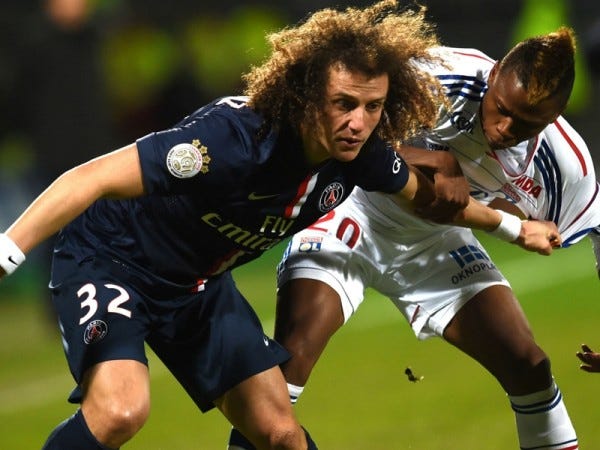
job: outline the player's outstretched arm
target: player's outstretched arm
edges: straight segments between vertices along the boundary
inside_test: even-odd
[[[504,211],[491,208],[471,198],[470,203],[457,218],[454,224],[483,230],[500,239],[516,244],[526,250],[536,252],[543,255],[550,255],[555,247],[559,247],[561,243],[561,236],[554,222],[533,220],[522,220],[518,217]]]
[[[554,247],[560,246],[561,238],[555,223],[544,221],[523,221],[517,216],[491,208],[470,197],[467,207],[460,211],[451,222],[452,224],[485,231],[503,240],[516,244],[529,251],[533,251],[545,255],[551,254]],[[414,210],[423,204],[429,204],[431,199],[435,197],[433,183],[418,170],[411,169],[408,181],[404,189],[394,196],[395,200],[400,204]]]
[[[124,198],[137,196],[143,193],[142,176],[137,148],[134,144],[85,163],[64,173],[42,193],[8,229],[5,234],[0,234],[0,277],[12,272],[25,259],[25,255],[34,247],[69,223],[99,198]]]
[[[600,353],[594,352],[587,344],[581,344],[581,351],[576,352],[576,355],[582,363],[580,366],[581,370],[592,373],[600,373]]]

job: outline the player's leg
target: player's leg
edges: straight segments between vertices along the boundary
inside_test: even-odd
[[[287,383],[292,403],[296,402],[309,378],[311,372],[332,336],[350,317],[359,307],[363,300],[366,280],[370,277],[369,268],[379,275],[379,267],[371,261],[371,247],[361,225],[366,218],[345,204],[319,222],[318,227],[308,229],[296,234],[290,242],[278,267],[278,286],[275,328],[275,340],[288,350],[292,357],[281,365]]]
[[[498,270],[471,231],[459,228],[450,228],[435,240],[424,237],[406,250],[418,255],[398,266],[407,283],[382,287],[386,295],[390,296],[408,320],[417,336],[422,339],[434,335],[443,336],[449,342],[479,362],[497,379],[508,394],[516,417],[518,434],[522,448],[577,449],[577,439],[558,389],[553,381],[548,358],[544,352],[535,342],[529,325],[505,278]]]
[[[281,367],[288,389],[286,399],[287,403],[295,403],[302,392],[312,370],[333,334],[344,324],[344,317],[338,293],[324,282],[312,279],[299,278],[290,280],[278,289],[275,328],[275,340],[287,349],[291,355],[290,359],[283,363]],[[228,445],[228,450],[252,450],[256,448],[249,442],[235,425],[230,434]]]
[[[553,379],[548,358],[544,352],[536,343],[524,313],[509,287],[495,284],[478,293],[459,310],[444,331],[444,339],[475,359],[495,376],[508,394],[515,414],[521,448],[536,448],[577,449],[577,437],[563,402],[561,394]]]
[[[134,436],[141,428],[146,421],[150,411],[150,391],[149,374],[147,366],[139,361],[131,360],[115,360],[98,364],[89,370],[84,377],[83,389],[84,395],[81,409],[92,434],[109,447],[118,448]]]
[[[289,280],[278,290],[275,326],[275,340],[286,348],[293,356],[281,366],[287,383],[301,390],[307,382],[311,372],[330,339],[334,334],[344,323],[344,316],[340,300],[339,294],[327,284],[318,280],[302,278]],[[295,402],[297,395],[291,401]]]
[[[304,431],[294,416],[283,376],[278,367],[274,367],[249,378],[240,383],[215,400],[215,404],[236,429],[244,436],[253,443],[253,448],[264,450],[272,449],[309,450],[316,449],[315,444]],[[245,441],[239,442],[245,448],[249,448]]]
[[[545,353],[535,342],[530,327],[520,306],[508,286],[494,285],[487,288],[478,293],[459,310],[444,331],[444,338],[449,342],[477,360],[496,377],[508,394],[521,395],[534,391],[548,388],[552,382],[549,362]]]
[[[205,412],[216,406],[235,425],[259,448],[270,449],[294,449],[307,448],[305,434],[293,414],[285,382],[279,365],[289,358],[289,354],[284,348],[264,334],[260,321],[249,304],[237,289],[230,273],[224,273],[220,277],[207,280],[204,291],[179,299],[180,306],[174,314],[163,317],[164,326],[150,333],[147,340],[149,345],[174,375],[201,410]]]
[[[59,425],[48,439],[43,450],[95,449],[116,449],[132,438],[145,422],[149,413],[149,379],[147,367],[139,361],[127,360],[106,361],[94,366],[87,371],[81,384],[83,395],[81,407],[76,414]]]
[[[150,401],[148,372],[144,346],[144,338],[149,318],[140,312],[146,309],[135,307],[144,300],[134,292],[119,284],[102,263],[92,260],[79,264],[72,258],[64,258],[57,256],[54,262],[52,285],[54,305],[58,314],[65,351],[70,369],[78,385],[68,400],[73,403],[81,403],[81,407],[73,416],[62,423],[52,432],[44,446],[44,450],[64,450],[117,448],[132,437],[141,427],[148,417]],[[116,298],[120,299],[119,308],[110,308]],[[121,302],[126,296],[128,301]]]

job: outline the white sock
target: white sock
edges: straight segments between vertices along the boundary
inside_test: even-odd
[[[578,450],[578,443],[576,433],[570,419],[563,401],[561,392],[554,381],[548,389],[530,394],[519,396],[508,396],[515,414],[520,446],[521,450],[542,448],[552,450]]]
[[[287,384],[288,390],[290,398],[291,403],[294,404],[296,403],[299,397],[302,393],[304,389],[304,386],[298,386],[288,383]]]

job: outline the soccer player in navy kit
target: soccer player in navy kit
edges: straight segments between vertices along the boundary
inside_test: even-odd
[[[203,412],[215,407],[259,449],[317,448],[295,419],[279,365],[290,355],[264,334],[259,320],[232,280],[230,270],[251,260],[341,203],[355,185],[392,194],[416,206],[433,195],[429,182],[408,167],[385,142],[401,140],[422,126],[430,126],[440,105],[434,79],[416,71],[413,61],[430,59],[427,49],[437,42],[421,12],[397,13],[395,0],[386,0],[369,8],[316,12],[304,23],[271,35],[272,56],[245,76],[247,97],[225,97],[206,105],[169,130],[150,134],[127,146],[72,169],[57,179],[0,237],[0,274],[11,273],[25,258],[25,254],[44,239],[60,230],[54,253],[51,286],[68,364],[77,385],[69,400],[82,405],[75,414],[54,429],[43,449],[116,449],[133,437],[146,421],[150,409],[149,376],[143,343],[147,342]],[[506,234],[511,227],[499,213],[472,200],[461,216],[461,223]],[[522,245],[545,252],[561,238],[555,227],[541,222],[518,235]]]

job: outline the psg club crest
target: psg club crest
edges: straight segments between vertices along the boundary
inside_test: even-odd
[[[340,203],[343,197],[344,191],[344,186],[339,182],[333,182],[326,187],[322,193],[319,202],[319,208],[321,212],[326,212],[332,209]]]
[[[87,325],[85,329],[83,338],[86,344],[92,344],[99,341],[105,337],[108,331],[108,326],[104,321],[100,320],[94,320]]]
[[[191,144],[187,143],[178,144],[171,148],[166,157],[166,164],[169,171],[172,175],[178,178],[190,178],[196,175],[200,172],[205,173],[209,171],[208,165],[211,159],[208,155],[208,150],[199,140],[195,139]]]

